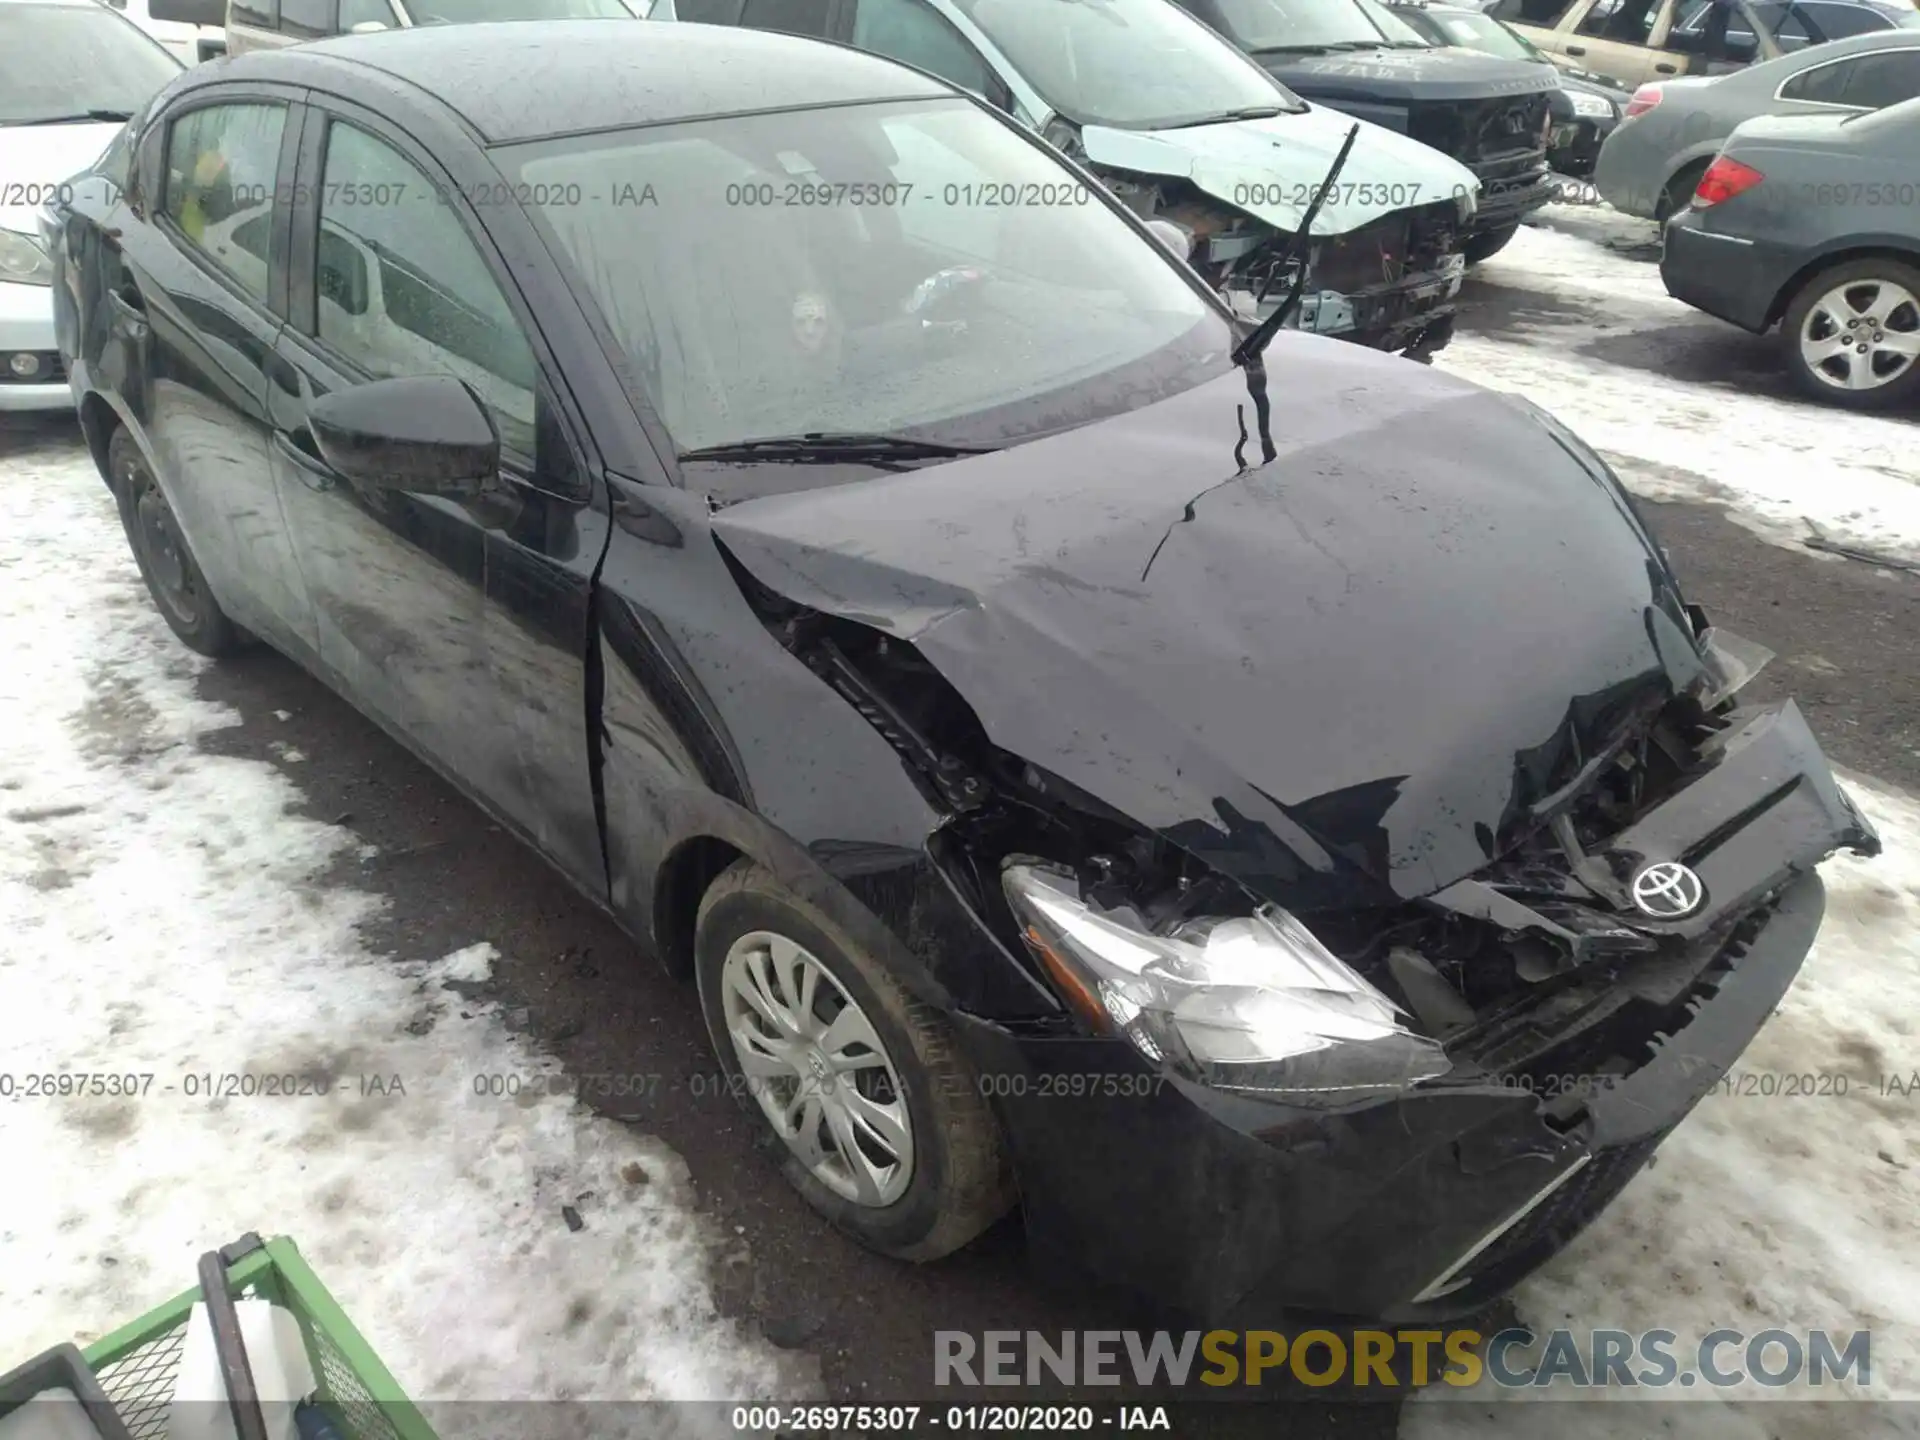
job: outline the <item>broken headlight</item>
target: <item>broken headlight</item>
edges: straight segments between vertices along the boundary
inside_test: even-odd
[[[1003,870],[1003,887],[1036,957],[1075,1007],[1098,1033],[1126,1036],[1149,1060],[1216,1088],[1269,1092],[1330,1102],[1357,1098],[1356,1092],[1397,1089],[1446,1073],[1450,1065],[1437,1042],[1406,1030],[1396,1004],[1332,953],[1295,916],[1270,905],[1250,915],[1185,919],[1156,934],[1132,907],[1106,908],[1091,901],[1069,873],[1015,861]]]

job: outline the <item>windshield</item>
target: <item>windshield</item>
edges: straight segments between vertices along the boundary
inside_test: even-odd
[[[181,72],[181,63],[132,25],[104,7],[0,3],[0,124],[19,125],[99,111],[126,114],[138,111],[152,95]]]
[[[607,18],[636,18],[621,0],[404,0],[407,12],[415,25],[500,21]]]
[[[1249,52],[1379,47],[1385,45],[1430,48],[1430,43],[1420,33],[1371,0],[1217,0],[1222,18],[1234,40]]]
[[[1477,12],[1429,10],[1406,15],[1407,22],[1418,26],[1445,45],[1474,49],[1496,57],[1528,61],[1545,62],[1547,57],[1528,41],[1491,16]]]
[[[955,0],[1051,107],[1078,123],[1147,129],[1187,125],[1250,111],[1300,111],[1302,102],[1198,20],[1165,0]]]
[[[991,446],[1145,406],[1229,369],[1230,323],[1183,279],[1162,248],[1133,230],[1050,153],[966,101],[938,99],[739,116],[539,142],[499,153],[559,253],[565,254],[681,453],[770,437],[917,432],[918,439]]]

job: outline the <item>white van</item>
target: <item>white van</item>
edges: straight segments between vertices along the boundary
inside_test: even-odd
[[[106,5],[124,15],[142,30],[157,40],[185,64],[193,65],[226,53],[224,0],[118,0],[102,0]]]

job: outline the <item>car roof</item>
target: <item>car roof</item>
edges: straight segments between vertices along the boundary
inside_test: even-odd
[[[955,95],[950,87],[881,57],[798,37],[732,27],[644,21],[636,18],[458,24],[352,35],[239,56],[221,64],[219,80],[259,79],[322,86],[328,72],[377,70],[427,93],[464,119],[489,145],[712,116]]]

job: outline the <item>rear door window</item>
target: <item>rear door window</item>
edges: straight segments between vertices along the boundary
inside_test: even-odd
[[[1876,51],[1856,57],[1844,82],[1842,103],[1878,110],[1920,96],[1920,48]]]
[[[268,297],[268,269],[263,252],[256,254],[239,237],[260,235],[258,224],[271,214],[286,114],[284,107],[264,101],[210,105],[187,112],[172,121],[168,131],[162,211],[180,236],[237,281],[255,299],[265,304]]]
[[[1845,60],[1813,66],[1792,77],[1780,87],[1780,98],[1820,104],[1841,105],[1852,103],[1845,99],[1855,61]]]

